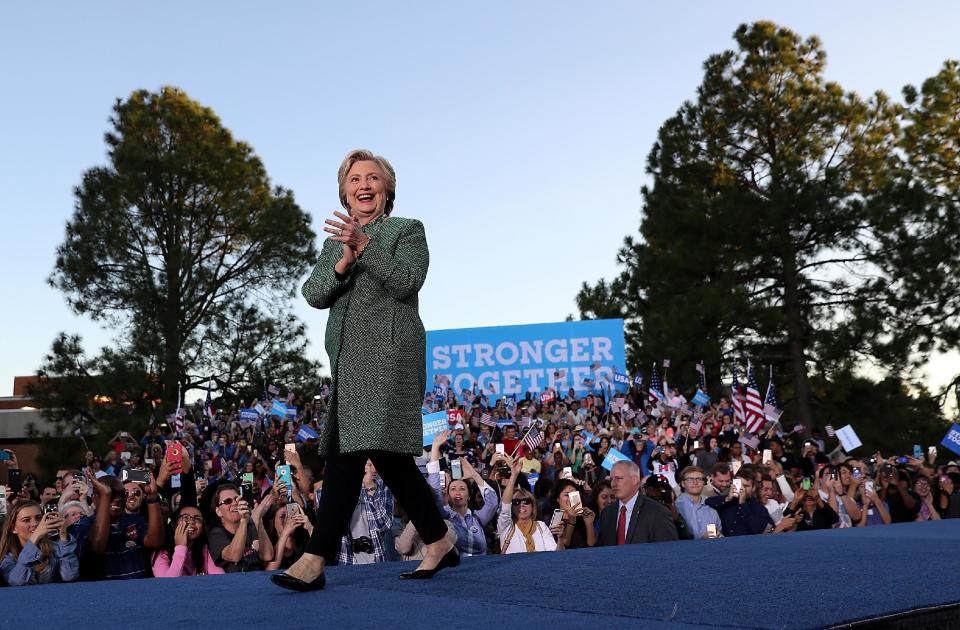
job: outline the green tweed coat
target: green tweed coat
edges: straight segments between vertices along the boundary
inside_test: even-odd
[[[392,216],[383,216],[364,227],[371,240],[345,278],[337,278],[333,266],[341,258],[342,244],[328,238],[323,245],[318,263],[302,288],[302,293],[310,305],[319,309],[330,309],[325,341],[334,381],[332,413],[320,432],[320,453],[327,453],[332,421],[338,422],[340,452],[374,449],[417,455],[422,453],[422,424],[421,409],[425,388],[426,335],[418,310],[418,292],[424,283],[429,263],[429,254],[423,225],[420,221]]]

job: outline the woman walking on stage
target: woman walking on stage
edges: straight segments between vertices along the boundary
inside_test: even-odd
[[[303,556],[285,572],[271,576],[274,584],[297,591],[319,590],[325,585],[324,564],[334,562],[358,499],[368,458],[408,514],[426,545],[424,558],[416,571],[401,574],[400,578],[427,579],[441,569],[459,564],[455,532],[449,532],[440,514],[431,491],[413,459],[422,452],[421,402],[425,389],[425,331],[418,313],[418,294],[427,273],[429,254],[421,221],[390,216],[395,198],[395,172],[387,160],[364,149],[349,152],[338,172],[341,204],[349,214],[334,212],[338,220],[326,220],[325,231],[332,235],[323,244],[320,259],[301,291],[311,307],[330,310],[325,341],[334,380],[332,406],[320,434],[320,449],[327,459],[316,527]]]

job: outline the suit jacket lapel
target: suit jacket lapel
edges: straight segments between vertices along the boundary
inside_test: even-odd
[[[640,512],[645,498],[642,489],[638,493],[637,499],[633,508],[630,519],[628,530],[626,534],[625,539],[628,544],[633,541],[634,534],[638,526]]]

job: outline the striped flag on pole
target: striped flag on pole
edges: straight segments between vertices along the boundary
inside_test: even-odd
[[[737,367],[734,363],[732,370],[731,400],[734,411],[734,417],[735,421],[741,424],[745,424],[745,416],[742,390],[739,383],[737,373]]]
[[[772,422],[778,422],[783,412],[778,406],[775,389],[772,366],[770,367],[770,376],[764,402],[764,412],[766,419]]]
[[[535,428],[530,430],[524,438],[523,443],[532,451],[534,450],[542,443],[543,437],[542,433]]]
[[[648,397],[650,403],[655,405],[659,402],[663,402],[665,398],[663,391],[663,385],[655,363],[654,362],[652,369],[650,385],[648,391],[649,396]]]
[[[492,427],[496,427],[497,423],[494,421],[489,413],[483,413],[480,418],[480,423]]]
[[[748,370],[746,394],[744,402],[745,422],[747,432],[755,433],[762,427],[765,421],[764,407],[761,401],[758,384],[751,364],[748,361]]]

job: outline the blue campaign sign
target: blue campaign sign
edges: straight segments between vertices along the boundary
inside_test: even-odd
[[[306,441],[310,439],[318,439],[318,435],[311,427],[307,426],[302,426],[298,432],[297,437],[298,441]]]
[[[960,454],[960,424],[954,423],[940,444],[949,449],[955,453]]]
[[[241,421],[250,420],[256,421],[259,415],[256,409],[248,408],[241,408],[239,411],[239,416]]]
[[[449,429],[448,417],[445,410],[422,416],[423,426],[423,446],[427,447],[431,446],[437,433]]]
[[[620,461],[629,461],[629,458],[618,450],[611,447],[602,463],[602,467],[609,471],[612,471],[613,465]]]
[[[286,406],[286,418],[292,420],[296,420],[297,416],[297,407],[293,406]]]
[[[701,390],[699,388],[696,393],[691,402],[695,405],[703,407],[708,405],[710,401],[709,396]]]
[[[630,384],[630,378],[626,373],[614,372],[612,376],[615,389],[618,393],[625,393],[629,390]]]
[[[552,387],[558,390],[572,386],[580,394],[586,393],[596,379],[604,377],[612,381],[615,372],[626,373],[623,319],[610,319],[524,325],[428,331],[427,336],[427,380],[432,383],[437,376],[446,376],[456,391],[478,387],[486,391],[495,390],[498,395],[511,394],[522,395],[529,391],[540,392]],[[592,381],[588,387],[584,385],[584,378]]]
[[[282,418],[286,417],[287,409],[286,405],[282,402],[278,400],[273,400],[270,412],[270,415],[277,415]]]

